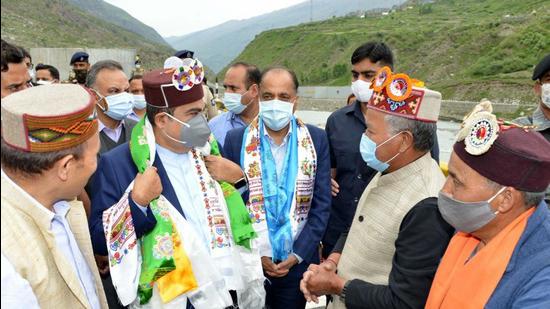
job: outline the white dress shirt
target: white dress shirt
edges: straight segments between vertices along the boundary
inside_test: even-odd
[[[10,179],[2,170],[2,177],[13,184],[15,188],[28,197],[38,209],[43,212],[43,215],[48,217],[51,222],[50,230],[54,235],[56,244],[72,267],[90,304],[92,309],[100,309],[100,303],[97,295],[94,281],[94,277],[89,267],[80,250],[68,223],[66,216],[70,208],[70,204],[65,201],[59,201],[53,205],[54,212],[50,211]],[[36,298],[28,282],[17,273],[8,259],[2,253],[2,305],[6,305],[7,308],[28,308],[26,304],[32,304]],[[4,295],[7,295],[6,300],[6,304],[4,302]],[[3,272],[5,267],[6,273]]]
[[[190,153],[179,154],[171,151],[157,144],[157,153],[166,171],[171,184],[175,192],[186,219],[195,229],[202,238],[207,249],[210,250],[210,233],[204,212],[203,194],[201,190],[194,174],[194,164],[192,164],[192,158]]]

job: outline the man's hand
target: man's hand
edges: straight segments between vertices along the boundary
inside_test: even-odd
[[[307,271],[303,274],[303,278],[300,282],[300,289],[304,295],[304,296],[308,302],[314,301],[312,302],[318,303],[318,299],[317,296],[310,291],[307,286],[310,280],[318,271],[319,265],[315,264],[310,264]]]
[[[338,276],[332,266],[328,263],[324,263],[320,266],[316,265],[310,265],[310,268],[304,273],[303,278],[300,284],[301,289],[308,301],[316,301],[316,296],[319,296],[329,294],[341,294],[343,288],[346,280]]]
[[[147,206],[150,202],[156,198],[161,194],[163,190],[161,181],[157,171],[156,167],[148,167],[143,174],[138,173],[135,178],[134,185],[131,195],[132,200],[139,205],[143,206]]]
[[[272,277],[282,277],[287,275],[289,271],[289,270],[284,268],[280,268],[278,265],[273,263],[271,257],[263,256],[261,258],[263,270],[267,273],[266,274]]]
[[[331,178],[331,188],[332,196],[335,197],[339,192],[339,184],[334,180],[336,179]]]
[[[239,165],[231,161],[220,156],[209,155],[204,157],[205,164],[208,171],[213,178],[217,181],[224,181],[228,182],[232,184],[236,183],[239,179],[243,178],[244,174]]]
[[[108,258],[107,256],[95,255],[94,254],[95,259],[99,272],[101,276],[106,276],[109,272],[109,263]]]
[[[298,264],[298,260],[294,254],[289,254],[288,258],[285,261],[281,262],[278,264],[277,265],[279,269],[283,269],[290,270],[294,265]]]

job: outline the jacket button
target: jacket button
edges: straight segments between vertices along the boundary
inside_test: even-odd
[[[364,218],[361,214],[358,218],[359,223],[360,222],[363,222]]]
[[[361,174],[358,174],[357,177],[357,179],[361,179],[362,178]]]
[[[354,201],[354,203],[358,203],[359,199],[357,198],[355,198]]]

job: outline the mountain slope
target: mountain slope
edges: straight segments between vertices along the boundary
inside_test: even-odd
[[[282,29],[267,31],[256,37],[235,60],[251,62],[262,67],[278,64],[288,66],[296,71],[302,83],[306,85],[347,85],[350,81],[350,57],[354,49],[362,43],[371,40],[381,40],[391,45],[396,57],[396,70],[406,72],[426,82],[428,86],[442,92],[446,98],[477,100],[486,97],[499,100],[512,99],[528,102],[535,102],[530,77],[533,67],[550,49],[550,2],[542,0],[441,0],[434,3],[421,5],[407,4],[400,10],[385,16],[379,15],[362,19],[357,17],[340,18]]]
[[[233,20],[211,28],[179,37],[169,37],[165,40],[176,49],[190,49],[195,51],[197,56],[214,70],[219,71],[241,52],[248,43],[258,34],[265,30],[295,25],[310,21],[310,12],[309,1],[304,2],[281,10],[248,19],[237,21]],[[375,8],[388,8],[394,5],[404,2],[404,0],[371,0],[367,1],[349,0],[313,0],[313,20],[323,20],[335,16],[342,16],[348,13],[359,10],[367,10]]]
[[[165,45],[169,45],[153,28],[146,25],[129,14],[125,11],[102,0],[68,0],[68,1],[82,10],[89,13],[89,14],[105,21],[119,26],[131,32],[133,32],[146,38],[147,40]]]
[[[100,48],[123,48],[136,49],[142,59],[144,67],[149,68],[162,66],[164,59],[173,53],[173,49],[165,45],[149,41],[139,35],[90,15],[64,0],[1,0],[1,35],[3,39],[28,48],[33,47],[77,47]]]

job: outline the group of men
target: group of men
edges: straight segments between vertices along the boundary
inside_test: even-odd
[[[212,100],[203,81],[203,67],[190,51],[180,51],[160,68],[128,78],[119,62],[104,59],[89,66],[87,54],[73,55],[76,84],[29,86],[31,78],[22,49],[2,41],[2,177],[2,304],[10,308],[142,308],[301,308],[325,294],[330,308],[542,308],[550,305],[550,213],[544,198],[550,183],[550,54],[536,66],[533,77],[539,103],[534,115],[509,122],[495,118],[490,101],[482,101],[465,119],[453,147],[447,179],[440,170],[436,130],[442,95],[425,87],[422,82],[394,71],[394,54],[383,42],[368,42],[358,47],[351,57],[353,102],[330,115],[324,130],[304,123],[295,114],[299,104],[297,74],[285,67],[260,68],[244,62],[231,64],[223,80],[225,113],[207,110]]]

